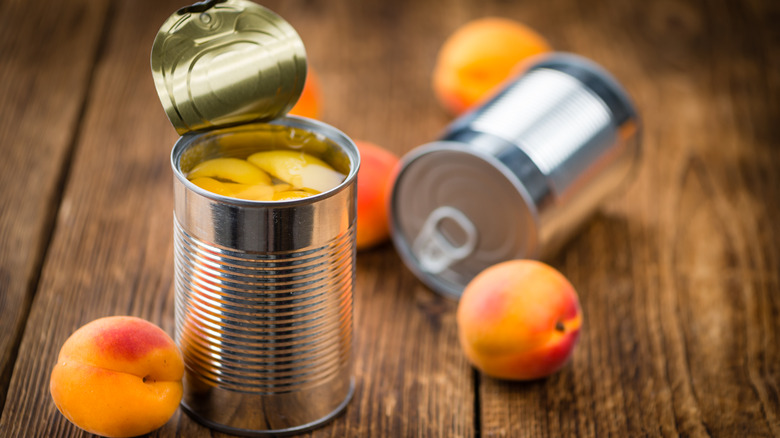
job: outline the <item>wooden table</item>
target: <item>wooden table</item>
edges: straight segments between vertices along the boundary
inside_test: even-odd
[[[546,2],[468,1],[359,1],[276,0],[264,3],[294,24],[323,83],[323,119],[355,138],[377,142],[401,155],[434,138],[450,120],[435,102],[429,81],[436,54],[445,37],[469,19],[488,15],[509,16],[537,28],[556,48],[588,56],[615,74],[632,94],[645,120],[643,163],[634,181],[611,199],[552,262],[578,289],[586,321],[572,362],[551,378],[527,383],[501,382],[474,372],[462,354],[456,338],[455,303],[428,290],[404,267],[390,243],[358,254],[355,294],[355,396],[345,413],[312,436],[780,436],[780,108],[780,3],[775,1],[653,2],[551,0]],[[48,392],[49,376],[62,342],[79,326],[98,317],[123,314],[147,318],[173,333],[172,189],[168,154],[177,137],[157,99],[148,63],[152,40],[165,18],[184,3],[165,0],[0,0],[0,410],[0,436],[83,436],[57,412]],[[180,410],[155,436],[222,436],[197,424]]]

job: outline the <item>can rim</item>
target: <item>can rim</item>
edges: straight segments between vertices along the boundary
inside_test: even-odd
[[[484,161],[501,173],[513,186],[521,197],[532,219],[527,235],[534,237],[529,242],[529,250],[525,258],[537,258],[539,254],[538,237],[540,220],[538,210],[526,188],[513,172],[503,163],[495,157],[479,150],[475,150],[462,142],[442,140],[425,144],[406,154],[401,160],[399,170],[396,176],[389,202],[391,235],[395,247],[405,265],[427,286],[437,292],[450,298],[459,299],[466,285],[461,288],[453,287],[453,283],[440,280],[437,275],[422,270],[416,257],[412,251],[410,240],[401,232],[398,216],[398,209],[394,207],[398,196],[397,183],[413,162],[426,155],[438,152],[459,152],[467,154]]]
[[[356,180],[360,164],[360,157],[357,147],[351,138],[337,128],[320,121],[300,116],[286,115],[286,116],[265,122],[251,123],[205,131],[189,132],[181,136],[174,145],[171,152],[171,166],[175,177],[190,190],[204,197],[223,203],[249,207],[281,207],[303,205],[316,200],[329,198],[339,193]],[[302,129],[308,131],[322,134],[345,152],[350,161],[350,171],[339,185],[328,190],[308,197],[298,199],[275,201],[265,201],[249,200],[230,197],[214,193],[201,188],[189,181],[182,172],[179,165],[182,154],[194,141],[203,136],[216,133],[224,129],[229,129],[238,127],[247,128],[263,125],[276,125]]]

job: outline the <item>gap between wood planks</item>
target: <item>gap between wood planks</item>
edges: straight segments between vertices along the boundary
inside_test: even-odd
[[[92,59],[91,66],[85,78],[86,84],[75,121],[75,128],[72,136],[67,145],[47,210],[41,233],[42,237],[35,251],[34,262],[26,290],[25,298],[21,308],[22,317],[20,326],[16,327],[12,335],[13,343],[9,351],[9,356],[5,369],[0,370],[0,387],[4,389],[0,393],[0,414],[4,411],[6,399],[19,351],[20,346],[32,304],[38,291],[39,283],[52,238],[57,227],[56,221],[69,179],[73,156],[82,134],[82,127],[88,104],[91,99],[95,73],[104,53],[108,37],[115,15],[115,2],[109,2]]]

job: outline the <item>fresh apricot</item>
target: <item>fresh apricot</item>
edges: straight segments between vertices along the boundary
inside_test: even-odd
[[[357,184],[357,249],[365,249],[376,245],[386,240],[389,236],[389,229],[387,213],[388,198],[391,190],[391,182],[400,159],[389,151],[372,143],[361,141],[355,141],[360,154],[361,160]]]
[[[432,79],[434,92],[441,105],[454,116],[462,113],[488,94],[511,75],[518,63],[534,55],[550,51],[551,47],[543,37],[530,28],[513,20],[502,18],[489,17],[471,21],[458,29],[447,39],[439,51]]]
[[[582,322],[582,315],[577,294],[570,282],[557,270],[541,262],[530,260],[513,260],[496,264],[477,275],[466,287],[458,305],[457,316],[459,339],[465,354],[474,366],[489,376],[514,380],[527,380],[545,377],[559,370],[569,359],[577,343]]]
[[[319,118],[321,96],[319,80],[318,76],[310,65],[307,69],[307,75],[301,95],[294,107],[287,114],[302,116],[310,118]]]
[[[76,331],[66,340],[61,349],[50,379],[50,391],[55,404],[59,410],[69,421],[88,432],[109,437],[132,437],[148,433],[164,425],[176,411],[182,397],[182,380],[184,367],[181,354],[173,341],[162,329],[143,319],[125,316],[117,316],[98,319],[85,325]]]

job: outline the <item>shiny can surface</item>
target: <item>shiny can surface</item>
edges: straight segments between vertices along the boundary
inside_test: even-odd
[[[307,430],[331,419],[346,406],[354,389],[351,375],[352,293],[355,270],[356,177],[360,159],[354,143],[341,132],[320,122],[289,116],[272,122],[225,128],[182,136],[173,148],[171,162],[175,176],[174,245],[175,256],[176,336],[186,364],[183,407],[201,423],[232,434],[253,435],[295,433]],[[297,147],[338,165],[348,177],[336,188],[304,199],[272,202],[248,201],[225,197],[204,190],[187,181],[186,174],[198,162],[215,157],[244,157],[261,145],[267,148],[288,145],[297,138]]]
[[[337,129],[313,120],[284,116],[301,95],[306,75],[306,59],[302,41],[288,23],[266,8],[246,0],[209,0],[177,10],[162,26],[152,47],[151,66],[157,90],[167,116],[181,136],[170,154],[174,177],[174,228],[176,337],[185,361],[183,408],[201,423],[218,430],[239,435],[260,436],[303,432],[330,420],[346,406],[352,395],[352,298],[355,269],[356,177],[360,159],[354,143]],[[221,157],[245,158],[252,153],[272,149],[298,149],[326,161],[347,177],[339,186],[304,199],[262,202],[229,198],[203,190],[186,179],[187,172],[204,160]]]
[[[556,251],[608,194],[623,183],[632,172],[639,157],[638,116],[626,92],[607,72],[587,59],[578,56],[558,53],[537,58],[526,70],[485,103],[454,121],[439,140],[419,147],[405,157],[391,196],[391,220],[394,243],[407,266],[429,287],[448,296],[459,297],[467,283],[485,268],[502,261],[520,258],[546,258]]]

